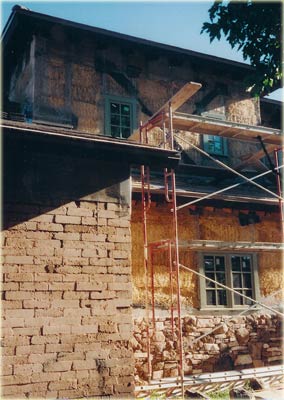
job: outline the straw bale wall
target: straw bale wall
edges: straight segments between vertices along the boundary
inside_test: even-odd
[[[280,224],[278,214],[260,212],[261,223],[245,226],[240,226],[238,218],[239,210],[223,209],[215,209],[211,207],[203,207],[200,215],[194,215],[187,209],[183,209],[178,212],[178,229],[180,241],[197,239],[206,240],[264,242],[281,242]],[[132,247],[132,269],[134,290],[133,291],[133,299],[134,305],[141,306],[145,305],[145,282],[143,262],[143,230],[142,223],[141,202],[137,201],[133,205],[131,221],[131,226],[133,242]],[[269,252],[258,253],[257,260],[260,285],[260,296],[266,296],[276,291],[283,286],[282,262],[279,252]],[[147,216],[148,226],[148,242],[172,238],[173,232],[170,205],[163,203],[154,203]],[[167,309],[170,299],[169,278],[165,255],[159,254],[154,258],[156,298],[156,306]],[[199,279],[192,273],[181,270],[180,278],[182,302],[185,309],[196,309],[200,308],[199,295]],[[198,271],[198,252],[180,248],[180,263]]]
[[[180,111],[190,113],[212,112],[228,120],[256,125],[260,123],[259,100],[249,96],[240,82],[236,82],[233,76],[225,72],[221,74],[213,69],[203,66],[198,68],[188,59],[184,59],[180,65],[174,65],[169,57],[160,53],[151,58],[146,50],[138,50],[134,46],[130,49],[122,44],[118,45],[105,40],[103,46],[99,40],[90,41],[88,37],[74,37],[71,42],[61,28],[57,27],[49,38],[37,37],[36,42],[36,55],[35,94],[37,101],[34,105],[34,117],[40,119],[44,116],[54,120],[56,114],[56,122],[68,123],[78,129],[89,133],[100,134],[105,134],[105,95],[114,95],[137,100],[137,110],[134,128],[138,128],[140,121],[145,122],[149,117],[143,110],[142,105],[146,107],[150,113],[154,113],[188,81],[203,82],[203,88],[198,92],[181,107]],[[240,157],[256,151],[260,146],[256,144],[248,144],[244,146],[242,142],[228,140],[228,163],[234,166],[240,162]],[[196,164],[210,165],[211,161],[207,160],[183,142],[178,142]],[[185,138],[197,145],[202,145],[202,135],[182,132]],[[150,143],[156,145],[162,142],[162,131],[156,128],[150,136]],[[128,71],[128,67],[135,68],[139,71],[134,78]],[[219,93],[217,89],[221,85],[225,87],[223,95]],[[214,98],[202,104],[208,95]]]

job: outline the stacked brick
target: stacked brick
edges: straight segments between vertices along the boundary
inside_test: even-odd
[[[79,201],[70,203],[55,209],[28,205],[7,205],[5,212],[7,228],[4,232],[2,300],[2,397],[22,399],[26,397],[49,398],[71,398],[89,396],[115,395],[125,397],[133,393],[133,354],[129,341],[132,336],[131,301],[130,246],[129,208],[120,206],[116,203]]]
[[[197,316],[189,316],[182,319],[184,354],[184,372],[189,375],[207,372],[212,372],[246,368],[253,368],[283,363],[282,332],[281,322],[278,316],[253,314],[253,315],[237,317],[229,320],[229,317]],[[158,379],[178,376],[178,369],[179,357],[177,335],[172,333],[170,318],[158,318],[156,324],[156,331],[150,330],[151,340],[151,351],[152,379]],[[131,342],[134,351],[135,363],[135,377],[137,384],[146,381],[148,372],[147,361],[147,342],[146,323],[145,319],[137,319],[134,323],[134,334]],[[214,330],[211,334],[198,340],[204,334]],[[175,321],[175,329],[178,322]]]

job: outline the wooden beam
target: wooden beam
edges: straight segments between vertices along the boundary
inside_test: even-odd
[[[264,150],[262,149],[257,152],[252,154],[252,153],[246,155],[241,157],[242,161],[242,162],[234,167],[235,170],[240,171],[246,167],[250,164],[254,163],[264,157]],[[267,145],[266,148],[267,152],[270,153],[275,149],[275,146],[273,145]]]
[[[180,241],[178,246],[185,248],[185,249],[200,250],[216,249],[221,250],[231,250],[238,251],[236,250],[245,251],[278,251],[283,251],[284,247],[283,243],[277,242],[253,242],[243,241],[231,242],[208,240],[190,240],[188,241]]]
[[[258,126],[248,125],[226,121],[221,121],[183,113],[175,113],[173,117],[173,123],[174,129],[182,130],[200,134],[205,134],[233,138],[235,137],[237,140],[252,141],[259,143],[258,136],[261,136],[265,144],[271,144],[275,146],[281,146],[283,141],[283,136],[280,130]],[[201,122],[197,125],[195,124]]]
[[[157,115],[163,112],[168,112],[169,106],[171,103],[172,111],[173,113],[177,110],[203,86],[200,83],[190,82],[186,84],[174,95],[157,111],[151,119],[156,115]]]
[[[146,127],[146,124],[149,130],[155,126],[159,126],[163,119],[163,113],[167,114],[169,110],[169,106],[171,103],[172,111],[174,112],[177,110],[203,86],[199,83],[194,82],[190,82],[186,84],[174,95],[156,112],[154,114],[142,127]],[[129,137],[129,140],[139,140],[139,128]]]

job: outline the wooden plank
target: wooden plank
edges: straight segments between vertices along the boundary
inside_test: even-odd
[[[242,162],[235,166],[234,169],[238,171],[240,171],[249,165],[258,161],[265,156],[263,148],[255,153],[246,155],[241,157],[242,161]],[[275,148],[275,146],[273,145],[267,145],[266,149],[269,155]]]
[[[284,249],[284,243],[266,242],[229,242],[209,240],[193,240],[191,241],[180,241],[178,246],[194,249],[199,249],[199,250],[211,248],[216,249],[227,249],[242,250],[259,251],[264,250],[262,251],[267,251],[271,250],[275,251]]]
[[[259,368],[243,369],[240,371],[236,370],[213,373],[204,373],[197,375],[184,376],[184,386],[193,386],[203,384],[207,385],[219,383],[225,383],[236,381],[240,381],[249,379],[254,378],[269,378],[272,376],[283,376],[284,369],[284,365],[278,365],[274,366],[262,367]],[[180,385],[180,381],[176,378],[163,378],[163,379],[152,381],[148,384],[143,385],[135,387],[135,391],[146,391],[150,390],[166,389],[171,387]]]
[[[199,83],[194,82],[190,82],[186,84],[174,95],[157,111],[151,119],[152,119],[157,115],[164,111],[164,112],[168,112],[169,111],[169,107],[170,103],[172,107],[172,112],[174,112],[177,110],[203,86]]]
[[[163,112],[168,113],[169,109],[169,104],[171,103],[173,113],[177,110],[203,86],[199,83],[193,82],[188,82],[174,95],[157,111],[154,114],[143,126],[147,125],[149,129],[160,124],[162,120],[163,116],[162,117]],[[139,128],[133,132],[133,134],[127,139],[136,141],[140,139]]]
[[[243,124],[238,124],[227,121],[220,121],[188,114],[176,113],[173,117],[173,123],[174,129],[178,129],[195,133],[212,135],[225,137],[239,139],[237,140],[253,141],[259,143],[258,136],[262,137],[264,143],[277,146],[281,146],[283,141],[283,136],[280,130],[270,128],[266,128],[258,126],[251,126]]]

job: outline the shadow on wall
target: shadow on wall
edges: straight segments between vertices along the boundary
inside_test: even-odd
[[[114,202],[127,207],[130,202],[129,177],[129,164],[123,160],[120,154],[119,164],[117,159],[110,159],[108,155],[76,144],[64,143],[56,143],[34,139],[29,139],[24,136],[15,138],[12,134],[6,134],[3,141],[3,229],[7,229],[13,226],[31,219],[74,200],[80,207],[79,200],[91,201]]]

